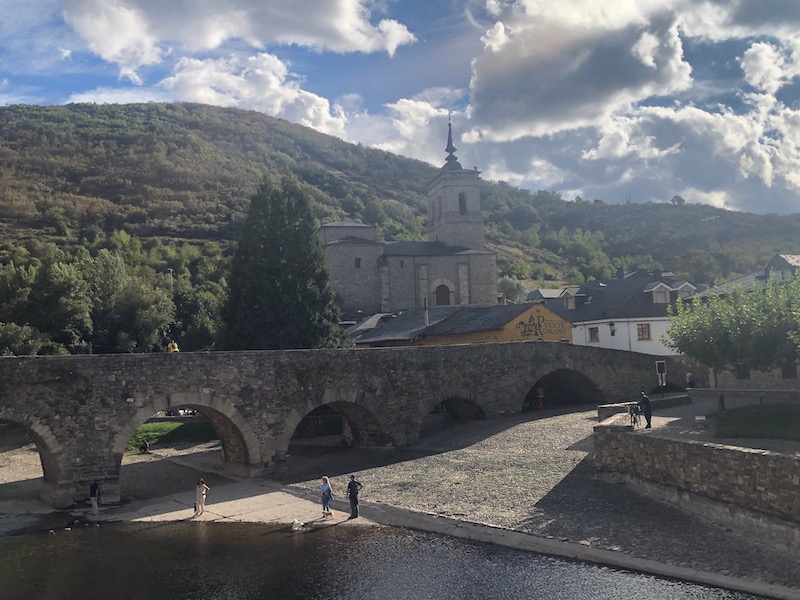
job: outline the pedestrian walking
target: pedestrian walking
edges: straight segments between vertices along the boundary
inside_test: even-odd
[[[355,479],[355,475],[351,475],[347,493],[350,502],[351,510],[350,520],[359,517],[358,504],[358,497],[359,491],[363,488],[362,484]]]
[[[196,490],[195,509],[195,517],[203,514],[205,507],[206,497],[211,488],[205,484],[204,479],[198,479]]]
[[[323,517],[332,517],[332,513],[330,509],[330,503],[333,496],[333,491],[327,476],[322,476],[322,483],[320,487],[322,507],[323,509]]]
[[[650,398],[642,390],[640,399],[638,404],[642,411],[644,415],[646,420],[646,424],[645,428],[651,428],[651,424],[652,410]]]
[[[91,506],[91,510],[93,515],[97,516],[99,512],[99,503],[100,491],[98,482],[96,480],[90,485],[89,492]]]

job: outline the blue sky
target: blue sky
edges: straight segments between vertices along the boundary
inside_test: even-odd
[[[601,199],[609,203],[667,201],[678,193],[688,202],[758,213],[798,213],[800,205],[800,1],[791,0],[396,0],[0,0],[0,104],[91,102],[192,101],[261,111],[341,138],[442,165],[449,109],[452,116],[459,158],[466,167],[477,166],[486,178],[528,188],[560,191],[564,198]]]

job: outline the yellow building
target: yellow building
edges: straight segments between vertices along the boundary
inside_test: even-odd
[[[427,312],[423,309],[412,309],[397,315],[386,315],[374,329],[355,335],[356,346],[372,347],[383,346],[433,345],[486,343],[520,341],[555,341],[572,342],[572,324],[554,313],[543,305],[526,303],[518,305],[468,306],[442,306],[429,308]]]

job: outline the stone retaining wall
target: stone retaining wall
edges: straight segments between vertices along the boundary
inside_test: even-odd
[[[654,411],[665,408],[685,405],[693,403],[688,394],[679,394],[663,398],[655,398],[651,397],[651,405]],[[597,409],[598,419],[601,422],[616,414],[623,413],[627,413],[628,406],[637,402],[635,401],[629,401],[627,402],[599,405]]]
[[[720,393],[724,398],[726,408],[734,408],[747,405],[785,403],[800,402],[800,390],[784,389],[759,389],[755,388],[745,389],[717,388],[696,388],[687,390],[691,402],[696,403],[709,402],[717,404]]]
[[[712,500],[728,503],[764,516],[765,520],[776,518],[791,522],[794,539],[786,542],[800,548],[800,457],[761,450],[729,446],[715,443],[662,437],[643,431],[632,431],[627,425],[627,416],[616,415],[594,427],[595,464],[599,472],[633,477],[683,491],[695,493]]]

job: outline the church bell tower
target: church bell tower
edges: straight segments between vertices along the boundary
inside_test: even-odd
[[[479,171],[464,169],[457,160],[452,139],[452,124],[448,121],[447,161],[428,186],[428,211],[427,236],[429,241],[437,241],[448,246],[484,250],[484,225],[480,210]]]

